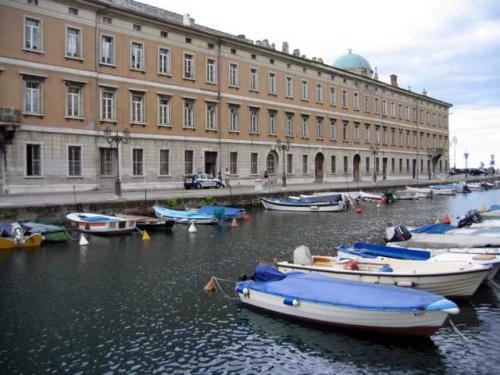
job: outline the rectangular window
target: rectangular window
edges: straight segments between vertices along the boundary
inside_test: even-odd
[[[398,104],[398,115],[399,119],[402,119],[402,105],[400,104]]]
[[[195,107],[195,101],[191,99],[184,99],[183,102],[183,127],[185,128],[189,128],[194,129],[195,127],[195,110],[194,105]]]
[[[81,146],[68,146],[68,176],[74,177],[79,176],[81,176]]]
[[[360,124],[357,122],[355,122],[354,125],[354,142],[359,143],[360,141],[360,133],[359,128]]]
[[[387,102],[385,99],[382,101],[383,109],[382,109],[383,111],[383,115],[387,115],[388,111]]]
[[[301,83],[301,99],[304,100],[309,100],[309,90],[308,81],[306,80],[302,80]]]
[[[215,130],[218,128],[217,123],[217,103],[211,102],[207,102],[206,105],[206,128],[211,130]]]
[[[286,76],[285,83],[285,96],[289,98],[292,98],[293,96],[293,78],[290,76]]]
[[[334,174],[336,173],[336,157],[337,156],[333,155],[331,157],[331,173]]]
[[[237,175],[237,152],[230,152],[230,169],[229,171],[231,175]]]
[[[194,80],[195,78],[195,68],[194,55],[186,53],[184,53],[183,74],[183,78],[185,79],[189,79]]]
[[[251,153],[251,159],[250,170],[250,174],[255,175],[259,174],[258,173],[258,153]]]
[[[249,79],[249,86],[251,91],[259,91],[259,78],[258,69],[254,68],[250,68]]]
[[[329,101],[330,105],[331,105],[335,106],[337,102],[336,95],[336,88],[333,86],[331,86],[330,89],[330,94]]]
[[[410,160],[408,159],[406,159],[406,170],[409,174],[410,168]]]
[[[185,172],[184,170],[185,175],[188,175],[193,173],[193,151],[191,150],[185,150],[184,161],[184,166]]]
[[[370,124],[365,124],[365,142],[368,143],[370,142]]]
[[[336,130],[337,126],[336,124],[337,120],[335,119],[330,119],[330,140],[337,140],[336,133],[337,133]]]
[[[367,114],[369,111],[369,97],[367,96],[365,96],[365,105],[364,103],[365,108],[366,109],[364,109]]]
[[[214,59],[208,58],[206,64],[206,81],[209,83],[216,83],[217,76],[216,71],[217,73],[216,60]]]
[[[392,101],[390,107],[391,111],[391,115],[392,117],[396,117],[395,103],[393,102]]]
[[[370,159],[371,158],[367,157],[365,159],[365,169],[366,173],[369,173],[370,171]]]
[[[116,121],[116,90],[111,88],[101,88],[101,121]]]
[[[396,130],[395,128],[391,128],[391,144],[394,145],[396,144]]]
[[[276,135],[277,133],[277,111],[269,111],[269,124],[268,122],[269,128],[269,134],[272,135]]]
[[[131,47],[131,68],[134,69],[143,70],[144,68],[144,45],[141,43],[136,42],[132,42]]]
[[[343,121],[342,132],[342,137],[343,141],[348,141],[349,139],[348,131],[349,123],[348,121]]]
[[[278,94],[277,93],[276,73],[272,72],[269,72],[268,77],[268,93],[274,95]]]
[[[378,175],[379,172],[379,169],[380,159],[377,157],[375,160],[375,171]]]
[[[402,146],[403,144],[403,132],[400,128],[399,133],[399,145]]]
[[[376,98],[374,100],[375,106],[374,104],[375,108],[375,113],[378,114],[380,113],[379,100],[380,99]]]
[[[31,50],[40,51],[42,50],[42,40],[41,21],[37,19],[31,18],[26,17],[24,21],[24,48]]]
[[[170,50],[166,48],[159,48],[159,52],[158,69],[159,73],[162,74],[166,75],[170,74],[171,68],[171,59]]]
[[[287,174],[292,174],[293,172],[293,154],[287,154]]]
[[[238,64],[232,63],[230,63],[229,66],[229,86],[232,87],[239,87],[239,69]]]
[[[353,101],[354,109],[355,109],[359,110],[360,104],[359,98],[359,94],[358,93],[354,93],[353,96]]]
[[[410,131],[408,130],[406,130],[406,145],[409,146],[410,144]]]
[[[399,160],[399,172],[402,173],[403,171],[403,160],[401,157]]]
[[[316,120],[316,138],[319,139],[323,139],[323,118],[321,117],[317,117]]]
[[[83,117],[82,94],[82,87],[83,86],[69,83],[66,86],[66,93],[67,97],[66,104],[66,117],[74,117],[79,118]]]
[[[165,150],[159,150],[159,175],[162,176],[168,176],[169,174],[169,150],[163,149]]]
[[[43,109],[42,108],[42,87],[43,85],[41,80],[27,79],[24,82],[24,88],[25,92],[24,97],[24,112],[31,114],[41,114]]]
[[[76,28],[67,27],[66,32],[66,56],[74,58],[82,58],[82,45],[81,30]]]
[[[387,140],[388,142],[387,135],[387,127],[384,126],[383,129],[383,144],[387,144],[388,143]]]
[[[344,174],[347,174],[348,172],[348,158],[349,157],[345,156],[343,158],[343,170]]]
[[[158,95],[158,124],[161,125],[165,126],[169,126],[171,125],[170,106],[170,96],[164,95]]]
[[[294,114],[292,113],[286,113],[286,136],[291,137],[293,137],[294,133]]]
[[[395,158],[391,158],[391,173],[393,173],[394,175],[395,171]]]
[[[100,148],[100,176],[112,176],[115,174],[116,158],[116,149],[110,148]]]
[[[347,92],[348,91],[344,90],[342,92],[342,106],[343,108],[347,108],[348,106],[348,99]]]
[[[381,142],[381,135],[380,126],[376,126],[376,143],[380,144]]]
[[[142,176],[143,174],[143,150],[141,149],[133,149],[133,175],[136,176]]]
[[[258,134],[259,132],[259,109],[257,108],[250,108],[249,113],[250,120],[249,123],[249,132],[253,134]]]
[[[26,175],[32,177],[41,176],[41,146],[38,144],[26,144]]]
[[[238,132],[239,130],[239,106],[234,105],[230,105],[229,108],[229,131],[232,132]]]
[[[316,86],[316,101],[319,102],[323,102],[323,87],[322,83],[317,83]]]
[[[308,138],[309,136],[309,126],[308,122],[309,116],[302,115],[302,137],[304,138]]]
[[[131,100],[130,123],[137,123],[141,124],[145,123],[145,107],[144,109],[145,102],[144,93],[131,93]]]
[[[308,155],[303,155],[302,158],[302,164],[303,174],[307,174],[308,172]]]
[[[113,36],[103,35],[101,36],[100,61],[103,64],[115,65],[115,41]]]

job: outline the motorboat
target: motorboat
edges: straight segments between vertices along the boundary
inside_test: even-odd
[[[467,187],[468,187],[470,191],[484,191],[485,189],[485,188],[482,183],[467,183]]]
[[[491,267],[490,271],[486,278],[490,280],[494,278],[500,268],[500,254],[478,254],[461,252],[454,252],[449,249],[432,249],[410,248],[387,246],[369,243],[359,242],[354,242],[351,247],[343,246],[337,246],[338,256],[345,257],[358,257],[382,259],[387,258],[433,262],[458,262],[485,265]]]
[[[423,188],[407,186],[406,189],[408,191],[415,192],[418,198],[431,198],[432,196],[432,189],[430,188]]]
[[[7,250],[21,248],[32,248],[41,246],[43,239],[42,234],[38,233],[32,233],[23,228],[20,223],[14,222],[0,222],[0,250]]]
[[[136,226],[135,220],[100,214],[90,213],[80,213],[76,212],[74,213],[69,213],[66,217],[70,222],[72,227],[81,232],[93,234],[110,235],[127,234],[135,230]]]
[[[162,207],[158,206],[153,206],[154,211],[156,216],[160,218],[165,218],[174,220],[176,223],[185,224],[216,224],[219,220],[213,215],[209,215],[204,213],[199,210],[176,210]]]
[[[500,220],[500,204],[495,204],[497,205],[491,205],[489,209],[480,212],[481,218],[484,220]]]
[[[431,185],[430,187],[432,190],[432,194],[435,195],[455,195],[457,191],[455,187],[448,185]]]
[[[161,218],[141,215],[129,214],[117,214],[116,216],[123,219],[134,220],[136,223],[136,227],[141,230],[156,231],[167,230],[171,230],[175,224],[175,220],[167,218]]]
[[[360,257],[353,259],[343,257],[323,256],[311,256],[309,248],[303,245],[294,249],[293,262],[283,261],[275,263],[281,272],[317,272],[329,276],[343,279],[390,285],[409,287],[425,290],[445,296],[466,297],[473,295],[479,286],[487,276],[491,267],[482,265],[457,262],[426,262],[385,258],[381,260]]]
[[[397,190],[399,191],[395,191],[394,196],[395,199],[398,200],[415,200],[420,198],[418,192],[409,190]]]
[[[31,233],[40,233],[43,237],[45,242],[62,242],[67,241],[68,237],[68,232],[64,226],[50,224],[46,224],[35,222],[20,222],[21,226]]]
[[[314,198],[315,199],[301,198],[290,198],[286,199],[272,198],[267,198],[261,197],[261,201],[264,207],[269,210],[303,212],[334,212],[345,211],[348,209],[348,205],[341,194],[337,194],[333,197],[320,199]]]
[[[235,288],[242,304],[293,319],[358,330],[427,337],[435,333],[445,322],[449,314],[456,314],[460,311],[455,303],[435,294],[419,290],[347,280],[326,276],[316,273],[304,273],[300,272],[282,273],[266,263],[256,266],[253,280],[238,282]]]

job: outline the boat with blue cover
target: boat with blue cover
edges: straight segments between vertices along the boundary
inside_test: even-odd
[[[162,218],[174,219],[176,223],[187,224],[193,223],[196,224],[214,224],[218,222],[218,219],[213,215],[209,215],[204,213],[199,210],[176,210],[162,207],[158,206],[153,206],[154,211],[156,216]]]
[[[459,310],[456,304],[441,296],[428,292],[385,285],[372,284],[329,277],[320,274],[296,272],[286,274],[267,264],[257,265],[253,279],[237,283],[235,289],[242,303],[246,305],[295,319],[360,330],[381,332],[393,334],[421,336],[428,337],[437,331],[444,323],[450,314],[457,314]]]
[[[500,253],[494,254],[486,252],[480,253],[469,252],[471,253],[455,251],[459,249],[433,249],[411,248],[388,246],[362,242],[354,242],[351,247],[345,246],[337,246],[338,256],[348,257],[353,256],[367,258],[387,258],[433,262],[462,262],[484,265],[491,267],[490,271],[487,275],[486,279],[491,280],[496,276],[500,267]]]
[[[199,209],[199,211],[207,215],[214,216],[220,220],[223,219],[230,219],[234,218],[238,219],[242,219],[245,213],[245,209],[243,208],[223,206],[209,205],[202,205]]]
[[[21,226],[31,233],[40,233],[43,237],[45,242],[65,242],[68,238],[68,232],[64,226],[34,222],[20,222]]]
[[[341,193],[322,197],[300,198],[302,197],[285,199],[273,198],[267,198],[261,197],[261,201],[264,207],[269,210],[303,212],[333,212],[346,211],[348,208],[348,204]]]
[[[489,209],[480,213],[483,220],[500,220],[500,204],[492,204]]]

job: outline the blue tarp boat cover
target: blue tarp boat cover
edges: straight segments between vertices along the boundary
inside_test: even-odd
[[[335,202],[340,202],[343,198],[341,194],[332,194],[330,195],[314,196],[300,199],[297,201],[309,203],[328,202],[332,202],[337,203]]]
[[[222,210],[223,216],[224,217],[235,217],[243,214],[245,209],[239,208],[222,206],[202,205],[199,210],[205,214],[213,216],[218,216],[215,214],[218,214],[218,210]]]
[[[453,226],[448,224],[442,223],[438,223],[436,224],[428,224],[411,230],[411,232],[416,233],[438,234],[442,234],[450,230],[455,229],[457,229]]]
[[[452,308],[457,307],[454,303],[445,299],[441,296],[421,290],[339,279],[315,273],[305,273],[297,272],[286,274],[281,280],[273,281],[244,281],[236,284],[236,291],[241,293],[244,288],[287,298],[291,298],[316,303],[361,309],[380,310],[407,311],[424,310],[430,305],[438,301],[439,309]],[[259,266],[258,266],[255,273],[259,273]]]
[[[8,222],[0,222],[0,237],[9,237],[9,238],[13,236],[12,229],[12,223]]]
[[[365,257],[376,257],[380,256],[398,259],[423,260],[427,260],[431,257],[431,253],[429,251],[422,249],[417,249],[393,247],[361,242],[354,242],[351,249],[344,247],[339,247],[340,250],[356,254]]]
[[[157,206],[154,206],[155,213],[160,216],[173,218],[176,219],[190,219],[194,220],[199,219],[212,219],[215,217],[212,215],[208,215],[198,210],[190,210],[186,211],[176,210],[165,208]]]
[[[500,210],[500,204],[493,204],[495,205],[491,205],[490,210],[491,211],[493,211]]]
[[[104,216],[89,216],[82,214],[77,216],[79,217],[78,218],[85,222],[107,222],[112,221],[112,219],[108,217]]]
[[[38,223],[36,222],[22,222],[21,225],[25,228],[26,228],[35,233],[43,233],[41,234],[52,232],[64,230],[64,227],[55,225]]]
[[[271,281],[278,281],[283,279],[288,275],[286,274],[281,272],[276,268],[271,265],[267,264],[261,264],[256,267],[256,269],[254,275],[255,280],[258,281],[264,281],[262,282]]]

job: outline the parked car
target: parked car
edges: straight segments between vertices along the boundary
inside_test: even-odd
[[[482,169],[469,169],[468,174],[471,176],[476,176],[487,175],[487,171]]]
[[[223,182],[219,179],[208,175],[204,173],[198,173],[193,175],[186,175],[184,179],[184,185],[185,189],[189,189],[194,188],[198,189],[205,188],[213,188],[211,187],[219,188],[224,187]]]

